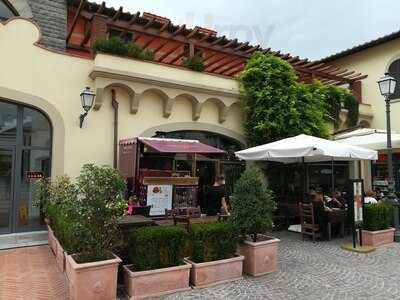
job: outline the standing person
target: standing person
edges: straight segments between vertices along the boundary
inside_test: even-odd
[[[207,206],[206,211],[207,215],[214,216],[221,212],[226,215],[230,215],[228,203],[228,196],[226,190],[225,184],[225,180],[223,176],[217,176],[213,185],[208,190],[206,194],[207,200]]]

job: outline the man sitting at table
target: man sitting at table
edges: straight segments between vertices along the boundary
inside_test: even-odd
[[[340,194],[339,192],[333,192],[332,197],[327,199],[326,204],[327,207],[337,209],[343,209],[345,208],[344,201],[341,199]]]
[[[314,215],[315,223],[319,225],[319,229],[323,240],[328,238],[328,220],[327,211],[330,211],[331,209],[325,206],[324,200],[324,196],[322,191],[318,191],[311,195],[311,200],[313,204]]]
[[[206,195],[207,205],[206,211],[207,215],[212,216],[216,215],[219,213],[226,215],[230,215],[228,201],[228,196],[226,191],[225,182],[225,178],[222,176],[217,176],[215,179],[214,185],[208,188]]]

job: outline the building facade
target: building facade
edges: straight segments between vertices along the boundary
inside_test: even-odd
[[[340,68],[289,55],[219,36],[214,31],[200,27],[190,28],[173,25],[169,19],[146,13],[124,13],[122,7],[118,10],[86,1],[44,0],[0,0],[0,60],[2,68],[0,81],[0,234],[35,230],[43,227],[40,209],[33,206],[34,191],[34,180],[42,176],[68,175],[74,177],[78,175],[82,166],[87,163],[116,166],[117,140],[139,136],[151,138],[160,134],[175,137],[197,137],[229,152],[238,150],[246,145],[242,126],[243,114],[240,103],[239,87],[236,78],[253,52],[258,51],[269,52],[291,63],[303,81],[318,79],[327,84],[344,84],[350,87],[357,97],[361,97],[360,82],[366,75],[341,72]],[[144,49],[150,49],[154,55],[153,62],[101,53],[94,53],[93,46],[98,39],[106,39],[113,36],[136,43]],[[80,117],[82,110],[79,94],[88,86],[96,95],[94,106],[80,128]],[[195,72],[183,66],[183,58],[201,56],[204,62],[205,72]]]

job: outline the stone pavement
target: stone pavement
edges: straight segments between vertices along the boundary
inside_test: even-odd
[[[282,239],[279,252],[279,271],[273,274],[266,275],[258,278],[246,277],[242,280],[209,288],[194,290],[184,293],[169,295],[163,299],[239,299],[306,300],[334,300],[338,299],[365,300],[369,299],[373,300],[400,299],[400,244],[395,244],[381,248],[369,254],[356,254],[339,249],[344,240],[333,240],[329,242],[319,242],[314,244],[308,241],[302,242],[299,234],[284,232],[279,232],[274,235]]]
[[[66,299],[65,276],[57,269],[54,255],[51,252],[50,248],[47,246],[39,246],[5,250],[0,250],[0,300],[62,300]]]

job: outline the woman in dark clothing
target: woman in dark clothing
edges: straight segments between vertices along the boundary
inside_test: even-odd
[[[225,181],[223,176],[216,177],[214,185],[208,188],[206,195],[206,199],[207,205],[206,213],[211,216],[216,215],[220,213],[229,215],[228,198],[225,185]]]
[[[325,207],[323,199],[323,193],[321,192],[316,192],[316,193],[312,195],[312,200],[314,213],[315,223],[319,225],[319,228],[323,239],[327,238],[328,234],[328,219],[326,211],[328,208]]]

